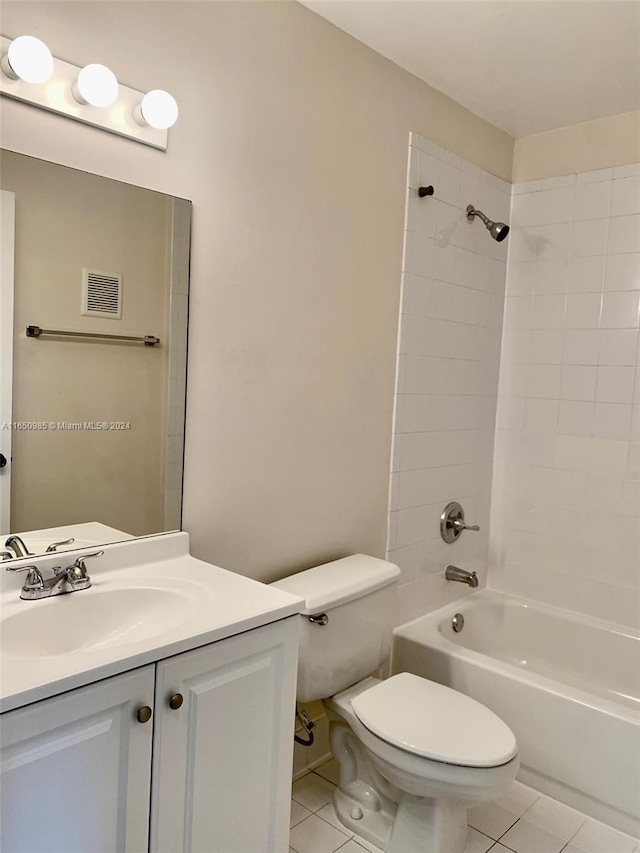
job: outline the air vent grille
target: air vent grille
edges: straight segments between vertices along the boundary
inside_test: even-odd
[[[120,274],[94,270],[83,269],[82,292],[82,303],[81,314],[88,316],[99,316],[104,318],[121,319],[122,303],[122,286],[123,276]]]

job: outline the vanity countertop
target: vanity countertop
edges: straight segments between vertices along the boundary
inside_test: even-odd
[[[18,596],[25,574],[1,572],[0,602],[0,713],[226,638],[299,613],[305,601],[280,590],[189,556],[187,533],[175,533],[143,538],[104,546],[104,555],[86,561],[93,585],[89,589],[37,601],[24,601]],[[37,558],[37,566],[47,573],[62,560],[56,554]]]

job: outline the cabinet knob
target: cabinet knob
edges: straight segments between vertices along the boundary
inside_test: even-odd
[[[173,710],[179,709],[182,705],[184,700],[182,694],[178,693],[172,695],[169,699],[169,707]]]
[[[152,715],[152,711],[151,707],[147,706],[143,706],[138,709],[136,716],[138,722],[142,723],[146,723],[150,720]]]

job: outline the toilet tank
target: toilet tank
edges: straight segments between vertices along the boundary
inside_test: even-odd
[[[325,564],[293,575],[272,585],[305,599],[306,605],[300,616],[301,623],[298,672],[297,698],[301,703],[330,697],[374,672],[389,657],[392,633],[395,624],[397,583],[400,571],[396,565],[380,559],[358,554]]]

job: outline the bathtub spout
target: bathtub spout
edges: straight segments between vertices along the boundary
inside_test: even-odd
[[[445,572],[445,579],[452,581],[456,581],[468,584],[471,588],[477,588],[479,583],[476,572],[469,572],[453,565],[447,565]]]

